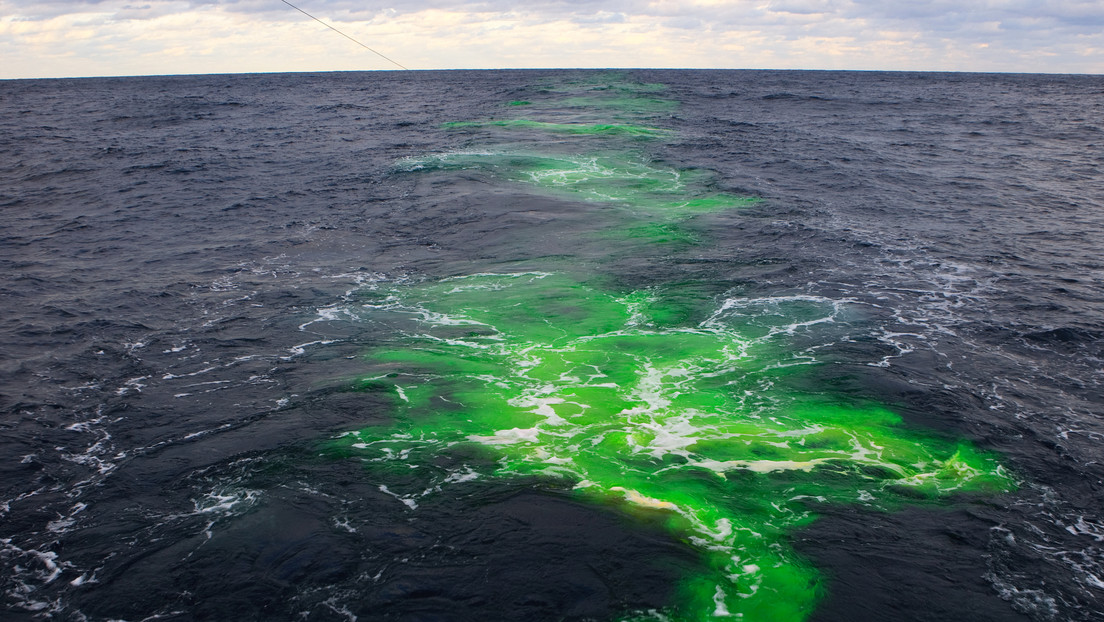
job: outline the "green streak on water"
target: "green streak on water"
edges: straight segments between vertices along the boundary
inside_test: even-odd
[[[625,124],[575,123],[559,123],[543,122],[524,119],[512,119],[508,120],[498,120],[459,122],[450,122],[442,125],[446,129],[482,128],[489,127],[500,127],[518,129],[530,129],[558,133],[578,135],[611,136],[620,136],[644,138],[655,138],[670,135],[670,131],[657,128],[637,125]]]
[[[333,453],[357,457],[409,507],[444,487],[486,477],[523,477],[572,486],[580,496],[630,512],[660,516],[675,534],[701,551],[706,571],[685,581],[666,619],[691,621],[742,615],[744,620],[798,622],[811,613],[821,592],[818,573],[789,547],[790,534],[813,520],[817,504],[856,504],[883,510],[945,500],[949,495],[992,493],[1012,489],[1013,482],[992,457],[966,444],[906,427],[894,412],[879,406],[796,389],[817,367],[809,355],[790,351],[786,336],[849,321],[845,305],[811,296],[728,300],[720,305],[692,284],[621,293],[595,277],[548,272],[473,275],[417,284],[376,284],[350,312],[363,313],[384,341],[365,356],[370,371],[357,384],[365,390],[394,395],[395,420],[349,432],[331,443]],[[618,208],[624,225],[604,235],[651,253],[660,245],[691,245],[699,240],[680,224],[697,214],[749,206],[758,200],[715,191],[710,172],[667,166],[629,150],[578,155],[494,148],[405,159],[398,168],[409,172],[471,170],[555,196]],[[654,97],[663,85],[635,85],[617,75],[602,75],[544,88],[570,97],[533,106],[578,121],[594,110],[603,122],[586,124],[511,120],[446,124],[445,128],[505,127],[584,136],[659,137],[662,131],[635,123],[610,124],[608,118],[637,120],[672,112],[679,103]],[[656,616],[626,612],[626,619]]]
[[[562,96],[553,100],[536,102],[533,108],[562,111],[566,109],[612,116],[619,119],[643,118],[669,115],[679,107],[679,101],[658,96],[668,89],[666,85],[637,83],[617,74],[608,74],[547,85],[542,89],[548,93],[555,93]]]
[[[587,155],[564,155],[490,151],[486,152],[459,152],[404,159],[399,168],[408,171],[456,170],[482,170],[513,182],[531,185],[552,194],[576,200],[617,204],[633,211],[645,211],[654,216],[682,219],[695,213],[724,210],[749,206],[757,202],[756,198],[739,196],[709,190],[714,177],[707,171],[669,167],[630,153],[610,153]]]
[[[679,106],[678,102],[672,100],[649,97],[631,96],[577,96],[561,99],[556,102],[557,107],[578,108],[610,112],[621,115],[644,116],[653,116],[669,114],[675,111]]]
[[[699,236],[676,223],[662,223],[647,222],[640,225],[623,227],[599,236],[619,240],[627,240],[634,243],[646,241],[652,253],[661,248],[680,247],[685,248],[698,244],[700,240]]]
[[[1013,484],[992,457],[965,444],[904,427],[899,417],[885,408],[794,391],[791,380],[812,370],[810,358],[787,352],[784,336],[796,329],[847,320],[843,306],[814,298],[739,301],[702,313],[697,296],[682,296],[683,287],[622,293],[563,274],[480,274],[414,285],[381,285],[366,294],[359,308],[373,323],[389,327],[396,340],[370,352],[365,359],[372,368],[362,385],[394,394],[395,421],[352,431],[333,442],[334,452],[360,457],[381,479],[406,485],[391,490],[411,504],[441,487],[483,477],[534,477],[566,482],[582,495],[629,511],[664,515],[670,529],[702,552],[708,571],[681,586],[681,599],[666,615],[676,620],[706,620],[727,612],[743,614],[745,620],[801,621],[812,611],[820,591],[817,572],[789,548],[788,535],[815,518],[809,508],[820,503],[857,504],[888,510],[907,504],[933,502],[952,493],[1007,491]],[[485,460],[464,460],[477,447]]]
[[[608,72],[574,79],[560,80],[545,84],[542,88],[546,91],[560,93],[568,93],[589,92],[596,93],[607,92],[617,94],[625,94],[636,95],[644,93],[653,94],[668,91],[667,85],[660,83],[643,83],[635,81],[622,72]]]
[[[524,106],[531,105],[531,102],[522,100],[514,100],[516,101],[512,101],[507,104],[509,106]]]

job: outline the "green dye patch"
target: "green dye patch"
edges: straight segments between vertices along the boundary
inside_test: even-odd
[[[944,500],[949,495],[991,493],[1012,489],[1013,481],[990,456],[966,444],[906,427],[897,415],[884,408],[796,390],[817,362],[810,355],[788,350],[790,335],[847,323],[847,305],[811,296],[727,299],[718,307],[692,283],[621,294],[595,280],[548,272],[472,275],[419,284],[375,284],[350,312],[379,327],[384,344],[366,355],[370,372],[357,383],[364,390],[394,396],[394,421],[349,432],[332,442],[333,452],[362,460],[384,490],[414,510],[423,498],[448,486],[486,477],[512,477],[572,486],[579,495],[631,512],[652,514],[701,552],[708,570],[680,585],[679,600],[664,612],[626,613],[626,619],[702,620],[729,617],[772,622],[800,621],[811,613],[821,592],[818,573],[790,548],[788,536],[811,521],[817,504],[858,504],[883,510]],[[398,168],[407,171],[475,170],[555,196],[618,207],[626,217],[614,236],[643,250],[698,242],[679,222],[696,214],[749,206],[758,200],[714,191],[711,173],[665,166],[629,151],[579,155],[488,149],[405,159]],[[544,89],[574,96],[534,107],[594,109],[604,118],[635,119],[673,112],[678,102],[649,96],[665,89],[662,85],[637,85],[606,74]],[[664,131],[634,123],[547,123],[525,119],[446,124],[445,128],[504,127],[583,136],[660,137]]]
[[[678,108],[680,102],[656,96],[667,90],[667,85],[635,82],[620,74],[603,74],[597,76],[545,85],[542,90],[567,96],[560,99],[540,103],[537,108],[553,108],[560,110],[565,108],[584,109],[604,114],[611,114],[618,118],[634,118],[667,115]]]
[[[611,88],[628,93],[657,93],[666,92],[668,89],[667,85],[660,83],[623,82],[611,85]]]
[[[406,171],[470,169],[483,170],[513,182],[529,184],[551,193],[572,199],[615,204],[638,211],[646,211],[655,216],[683,218],[696,213],[745,207],[756,203],[758,199],[707,190],[714,177],[709,172],[693,169],[678,169],[664,166],[633,154],[569,155],[499,152],[472,152],[468,151],[404,159],[399,168]]]
[[[679,106],[678,102],[672,100],[646,97],[615,95],[609,96],[581,96],[565,98],[556,102],[557,107],[580,108],[610,112],[623,115],[642,116],[653,116],[669,114],[675,111]]]
[[[785,335],[847,320],[845,305],[811,297],[727,301],[706,315],[697,310],[700,295],[681,296],[679,287],[619,294],[563,274],[529,273],[479,274],[414,285],[376,285],[354,310],[396,338],[366,356],[372,371],[361,381],[364,389],[392,393],[396,411],[394,422],[352,431],[333,441],[333,451],[362,459],[384,489],[414,509],[422,498],[450,485],[485,477],[534,477],[572,484],[579,494],[632,512],[657,513],[674,533],[700,550],[709,570],[681,586],[679,601],[661,619],[702,620],[739,614],[745,620],[780,622],[803,620],[812,611],[820,591],[817,572],[791,550],[787,536],[815,518],[810,509],[820,503],[860,504],[883,509],[941,499],[952,493],[1008,491],[1014,484],[993,458],[967,445],[905,427],[898,416],[884,408],[794,392],[788,378],[808,372],[811,358],[786,352]],[[474,447],[484,458],[471,461]]]
[[[625,124],[552,123],[521,119],[465,122],[451,122],[443,124],[444,129],[453,129],[499,127],[518,129],[528,129],[575,135],[613,136],[621,136],[639,138],[655,138],[670,135],[670,131],[652,127]]]
[[[685,247],[694,245],[700,242],[700,238],[692,232],[676,223],[664,223],[647,223],[636,226],[630,226],[618,229],[611,237],[615,237],[620,240],[628,240],[634,242],[647,242],[649,254],[654,255],[656,250],[664,247],[677,246]]]
[[[531,102],[522,100],[515,100],[517,101],[512,101],[507,104],[507,105],[512,106],[524,106],[531,105]]]
[[[658,93],[668,91],[667,85],[660,83],[641,83],[628,78],[625,74],[618,72],[604,73],[573,80],[564,80],[544,85],[543,89],[550,92],[575,93],[582,91],[606,91],[623,94]]]

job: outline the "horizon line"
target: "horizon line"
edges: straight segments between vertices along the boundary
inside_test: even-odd
[[[979,75],[1096,77],[1104,77],[1104,73],[1054,72],[1020,72],[997,70],[892,69],[838,69],[794,68],[751,68],[652,67],[503,67],[499,68],[436,68],[332,70],[293,71],[269,71],[147,74],[117,74],[27,77],[0,77],[0,81],[109,79],[124,78],[153,78],[217,76],[282,75],[377,73],[441,72],[478,71],[685,71],[718,72],[754,71],[847,73],[954,74]]]

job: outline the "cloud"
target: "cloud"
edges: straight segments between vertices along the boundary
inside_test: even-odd
[[[623,13],[619,13],[606,11],[599,11],[592,13],[573,13],[569,21],[579,24],[603,24],[626,23],[626,17]]]
[[[822,68],[934,70],[1104,72],[1104,2],[1080,0],[537,0],[522,4],[505,0],[367,0],[290,0],[296,5],[408,66],[420,68],[457,68],[599,66]],[[0,77],[156,73],[384,69],[387,65],[278,0],[0,0],[0,56],[6,59]]]
[[[695,31],[703,31],[707,29],[708,24],[700,19],[692,17],[679,17],[666,20],[663,24],[666,28],[670,28]]]
[[[768,3],[768,11],[775,13],[788,13],[802,15],[818,15],[834,13],[838,10],[838,3],[833,0],[781,0]]]

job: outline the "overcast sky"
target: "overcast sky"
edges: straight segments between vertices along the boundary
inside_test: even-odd
[[[1104,0],[529,0],[525,1],[405,0],[288,0],[410,69],[600,67],[778,68],[986,71],[1104,74]],[[277,0],[0,0],[0,78],[163,74],[396,69],[391,64]]]

